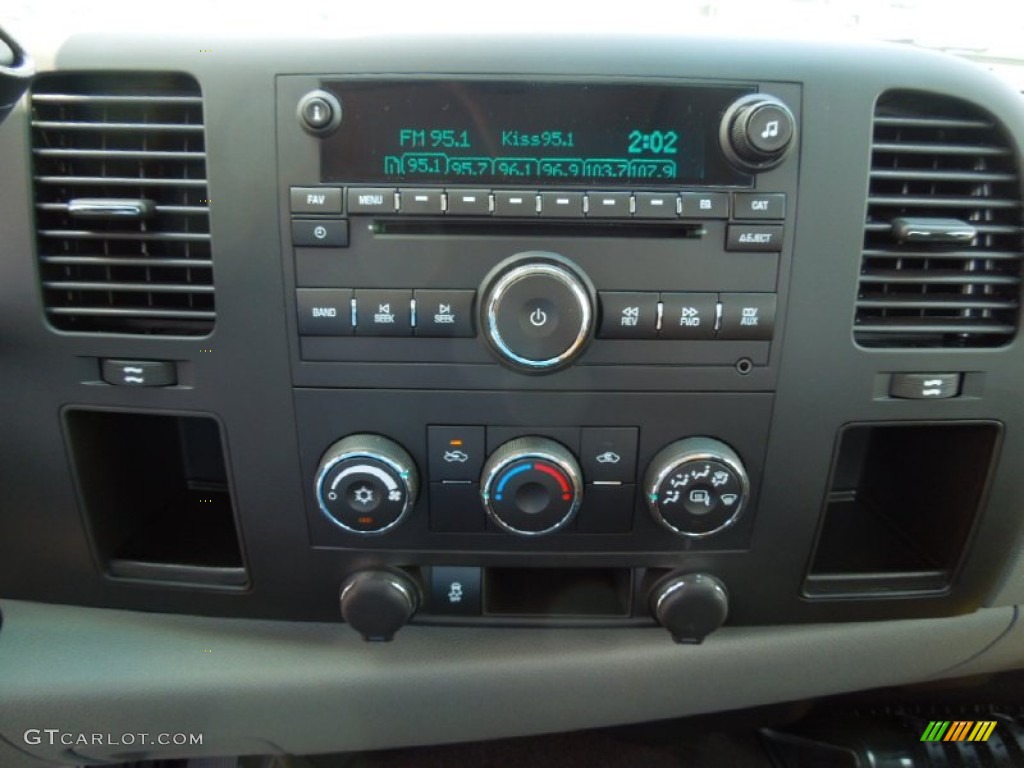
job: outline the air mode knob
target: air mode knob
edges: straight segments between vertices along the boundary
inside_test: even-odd
[[[733,164],[744,170],[751,171],[767,170],[780,164],[792,148],[796,132],[796,122],[792,113],[784,103],[775,97],[764,94],[752,94],[740,98],[729,107],[722,120],[720,131],[720,141],[723,149]]]
[[[489,345],[500,361],[514,369],[532,373],[552,372],[568,366],[582,354],[592,335],[594,323],[595,290],[581,270],[566,258],[554,253],[535,251],[518,254],[498,264],[485,279],[481,291],[480,324]]]
[[[740,458],[730,447],[715,439],[704,437],[694,437],[673,442],[654,456],[646,472],[644,489],[649,510],[655,519],[674,533],[689,537],[707,537],[733,525],[742,512],[749,494],[749,479]]]
[[[331,444],[321,459],[315,483],[315,494],[321,511],[331,522],[352,533],[368,535],[384,533],[394,528],[403,520],[415,503],[418,491],[418,478],[414,462],[407,452],[395,442],[381,436],[369,434],[355,434]]]
[[[553,440],[539,437],[525,437],[512,440],[499,447],[488,459],[483,468],[481,480],[481,497],[488,515],[499,527],[508,532],[525,536],[536,536],[551,533],[565,527],[575,516],[582,499],[582,475],[576,459],[568,449]]]

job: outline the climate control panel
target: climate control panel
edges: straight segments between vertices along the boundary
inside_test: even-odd
[[[575,452],[554,438],[535,435],[519,436],[500,444],[485,459],[477,477],[473,475],[481,457],[482,442],[470,437],[477,429],[446,426],[436,428],[434,444],[441,454],[433,463],[448,480],[429,476],[431,528],[449,529],[436,524],[456,508],[466,532],[486,532],[534,538],[560,532],[598,532],[601,517],[608,531],[629,534],[633,527],[637,428],[589,428],[584,442],[586,472]],[[672,442],[657,453],[646,467],[642,487],[650,517],[674,535],[699,538],[711,537],[734,524],[743,512],[750,494],[749,479],[741,458],[730,446],[712,437],[694,436]],[[328,520],[351,535],[378,536],[398,527],[416,503],[420,475],[412,457],[400,444],[377,434],[354,434],[338,440],[328,448],[320,460],[313,489],[320,511]],[[589,512],[581,528],[576,516],[582,508]],[[465,471],[446,469],[445,464],[467,465]],[[574,430],[557,428],[554,432],[570,436]]]

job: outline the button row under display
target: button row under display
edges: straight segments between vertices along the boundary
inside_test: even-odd
[[[773,334],[777,295],[770,293],[670,293],[601,291],[599,295],[602,316],[597,336],[612,339],[771,340]]]
[[[299,332],[303,335],[334,336],[352,335],[383,336],[459,337],[473,337],[472,308],[475,292],[470,290],[343,289],[318,289],[296,289],[297,297]]]
[[[550,191],[470,189],[447,190],[435,188],[412,189],[387,187],[383,188],[350,188],[347,195],[348,213],[356,214],[441,215],[552,218],[728,219],[730,214],[730,194],[725,192]],[[734,220],[782,220],[785,216],[785,195],[780,193],[732,193],[731,198]],[[311,212],[305,201],[317,197],[306,188],[293,188],[293,212]],[[295,209],[297,190],[300,207]]]

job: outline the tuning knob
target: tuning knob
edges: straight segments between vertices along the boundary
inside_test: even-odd
[[[523,437],[505,443],[490,456],[484,466],[481,479],[481,496],[487,513],[494,522],[505,531],[524,536],[536,536],[551,533],[565,527],[575,516],[582,499],[582,475],[576,459],[568,449],[553,440],[539,437]]]
[[[480,322],[486,340],[500,361],[517,370],[533,373],[547,373],[566,367],[581,355],[590,339],[594,324],[595,289],[580,270],[567,259],[557,254],[537,251],[519,254],[499,264],[486,278],[481,289]]]
[[[773,96],[762,94],[752,94],[740,98],[730,106],[723,117],[720,132],[720,140],[724,151],[731,161],[743,170],[758,171],[770,169],[780,164],[793,146],[796,132],[796,123],[793,114],[785,104]]]
[[[655,519],[674,533],[690,537],[706,537],[727,528],[739,518],[749,494],[749,479],[740,458],[729,446],[713,438],[695,437],[674,442],[663,449],[652,459],[645,475],[645,495],[650,512]]]
[[[348,578],[341,587],[340,598],[342,618],[368,641],[391,641],[396,632],[413,617],[421,602],[419,590],[414,582],[402,573],[388,570],[369,570],[356,573]]]
[[[651,611],[659,623],[667,629],[677,643],[699,644],[709,634],[723,624],[728,614],[728,596],[723,583],[711,575],[697,573],[682,575],[672,575],[662,581],[651,590],[649,602]]]
[[[332,522],[350,533],[369,535],[384,533],[396,527],[403,520],[415,503],[418,491],[418,478],[414,462],[407,452],[395,442],[377,435],[358,434],[343,438],[330,446],[321,459],[315,483],[315,493],[321,511]]]

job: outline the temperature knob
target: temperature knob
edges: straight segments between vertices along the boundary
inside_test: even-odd
[[[740,98],[730,106],[723,118],[720,131],[720,138],[723,149],[735,165],[747,171],[767,170],[780,164],[793,146],[796,129],[795,118],[787,106],[777,98],[763,94],[753,94]]]
[[[315,483],[315,492],[320,509],[329,520],[347,531],[359,534],[379,534],[391,530],[401,522],[415,503],[418,490],[418,479],[414,462],[404,449],[392,441],[377,435],[359,434],[346,437],[332,444],[322,457]]]
[[[654,457],[645,475],[645,492],[648,506],[653,517],[670,530],[683,536],[702,537],[714,534],[732,525],[740,516],[749,493],[749,480],[741,460],[733,450],[720,441],[704,437],[694,437],[672,443]]]
[[[554,532],[566,526],[574,517],[580,505],[582,494],[581,472],[575,458],[569,450],[553,440],[537,437],[523,437],[503,444],[489,457],[482,470],[481,493],[484,506],[491,519],[505,531],[526,536],[536,536]]]

